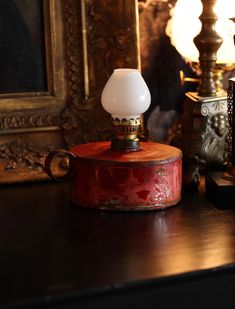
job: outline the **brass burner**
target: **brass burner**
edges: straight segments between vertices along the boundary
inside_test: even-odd
[[[113,127],[115,136],[111,143],[111,148],[115,150],[122,151],[136,151],[141,149],[140,147],[140,143],[138,138],[138,134],[140,130],[141,126],[141,119],[139,118],[123,119],[114,118],[116,119],[113,119]]]

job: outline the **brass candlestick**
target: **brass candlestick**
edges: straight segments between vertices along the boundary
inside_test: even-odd
[[[201,15],[199,18],[202,24],[201,32],[194,38],[194,42],[199,51],[199,61],[202,75],[198,90],[198,95],[205,97],[216,96],[216,87],[214,79],[214,70],[217,58],[217,52],[223,41],[223,40],[217,33],[215,29],[215,24],[218,18],[213,10],[217,0],[201,0],[203,6],[203,10]]]
[[[198,92],[187,92],[184,104],[184,110],[181,121],[181,143],[180,147],[183,149],[184,159],[187,165],[194,161],[203,162],[203,167],[221,169],[227,161],[227,137],[228,131],[227,108],[227,95],[226,91],[217,92],[216,83],[214,77],[214,73],[217,57],[217,52],[223,41],[223,40],[217,33],[215,29],[215,24],[218,18],[214,11],[216,0],[201,0],[203,8],[200,18],[202,25],[200,33],[194,38],[194,42],[199,51],[199,60],[201,72],[201,78],[199,82]],[[197,187],[199,182],[198,178],[199,165],[194,164],[194,168],[187,168],[193,174],[186,177]],[[196,170],[197,177],[194,176]],[[202,170],[201,165],[199,170]]]

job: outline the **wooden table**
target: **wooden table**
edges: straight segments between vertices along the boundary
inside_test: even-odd
[[[200,308],[235,308],[235,209],[219,210],[206,200],[203,185],[199,192],[184,192],[180,204],[167,210],[136,213],[111,212],[85,209],[69,203],[67,184],[50,183],[13,185],[0,188],[0,308],[115,308]]]

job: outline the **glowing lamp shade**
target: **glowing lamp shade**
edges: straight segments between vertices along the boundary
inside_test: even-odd
[[[124,119],[128,120],[132,118],[136,119],[149,108],[151,99],[150,93],[148,88],[141,74],[138,70],[134,69],[125,69],[115,69],[106,84],[103,90],[101,98],[102,105],[105,110],[111,114],[113,119],[117,118],[120,119]]]
[[[173,13],[172,19],[170,20],[166,31],[171,38],[172,45],[174,45],[180,54],[190,61],[198,62],[199,53],[193,41],[194,37],[201,31],[201,21],[198,19],[202,11],[202,4],[201,0],[177,0]],[[223,39],[223,43],[217,53],[217,63],[224,64],[230,64],[235,62],[235,49],[233,41],[233,36],[235,32],[235,24],[228,19],[235,16],[235,0],[217,0],[214,10],[218,18],[216,25],[216,31]]]

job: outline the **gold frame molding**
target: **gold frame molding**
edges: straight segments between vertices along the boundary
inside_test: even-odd
[[[111,134],[111,121],[109,116],[102,108],[100,102],[100,95],[106,81],[114,69],[120,67],[140,68],[139,55],[138,24],[138,5],[136,0],[44,0],[46,60],[48,85],[49,92],[12,94],[0,95],[0,183],[4,184],[29,181],[35,181],[49,179],[42,168],[46,154],[50,151],[57,148],[68,148],[77,144],[92,141],[109,139]]]

